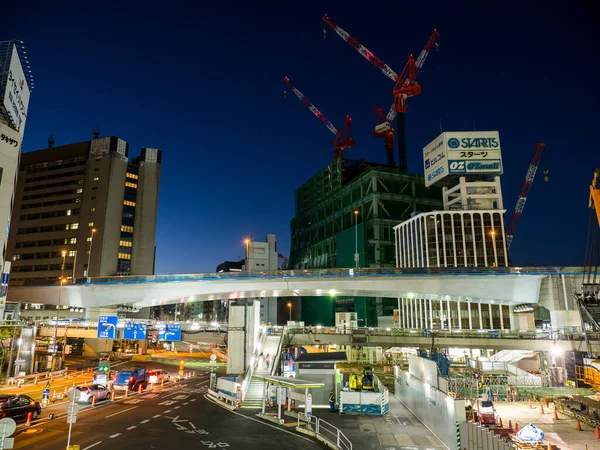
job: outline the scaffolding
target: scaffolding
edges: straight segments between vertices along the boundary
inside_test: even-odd
[[[394,227],[414,214],[443,209],[442,192],[440,187],[425,188],[423,175],[400,173],[387,166],[367,162],[339,158],[310,179],[296,191],[295,206],[295,216],[291,223],[291,245],[290,264],[294,269],[342,267],[345,263],[337,259],[336,238],[338,234],[355,226],[362,226],[360,239],[364,246],[364,263],[360,267],[395,267]]]

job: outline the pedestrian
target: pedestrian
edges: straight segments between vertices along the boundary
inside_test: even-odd
[[[267,354],[266,357],[266,368],[269,369],[270,363],[270,354]]]
[[[331,412],[335,412],[335,396],[333,391],[331,391],[330,394],[328,401],[329,401],[330,409]]]

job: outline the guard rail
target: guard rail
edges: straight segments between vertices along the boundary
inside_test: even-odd
[[[68,374],[68,368],[67,368],[52,372],[41,372],[23,376],[15,377],[10,377],[7,381],[6,385],[20,385],[25,384],[29,382],[36,382],[39,380],[44,380],[63,377]]]
[[[342,431],[333,425],[313,415],[307,415],[303,413],[298,413],[298,428],[302,428],[313,432],[321,440],[325,440],[329,443],[336,446],[337,449],[342,450],[352,450],[352,442],[346,437]],[[301,427],[301,422],[304,422],[303,427]],[[310,428],[314,426],[314,431]]]

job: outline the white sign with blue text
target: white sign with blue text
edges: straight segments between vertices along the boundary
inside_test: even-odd
[[[500,175],[503,171],[499,133],[495,131],[483,131],[479,132],[444,132],[423,149],[425,183],[426,187],[430,186],[449,175],[485,174],[494,175]]]
[[[117,330],[118,316],[98,316],[98,325],[97,336],[98,338],[115,339],[117,336]]]

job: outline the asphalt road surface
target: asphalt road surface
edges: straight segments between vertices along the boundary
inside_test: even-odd
[[[318,449],[323,447],[307,437],[248,416],[226,410],[205,398],[208,381],[208,373],[204,372],[195,377],[177,382],[173,382],[127,397],[120,396],[114,401],[99,402],[97,406],[80,405],[81,409],[72,427],[71,444],[78,444],[81,450],[96,450],[121,448],[145,450],[158,449],[162,450],[209,449],[231,448],[248,450],[269,448],[288,449]],[[14,449],[65,450],[69,426],[66,422],[66,402],[45,409],[40,419],[31,425],[19,424],[14,435]],[[52,412],[57,416],[50,421],[47,415]]]

